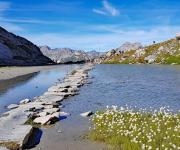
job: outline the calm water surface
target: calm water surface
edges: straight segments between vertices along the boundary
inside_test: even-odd
[[[157,109],[162,106],[168,106],[175,111],[180,110],[180,66],[172,66],[150,65],[97,65],[95,69],[90,72],[93,77],[93,84],[83,87],[79,95],[71,98],[73,101],[68,101],[69,105],[68,109],[69,109],[78,113],[88,110],[95,110],[99,109],[104,108],[108,105],[112,105],[125,106],[126,104],[130,106],[136,106],[139,108],[149,108],[150,106],[154,109]]]
[[[21,100],[27,98],[33,98],[33,97],[42,95],[46,90],[47,92],[48,87],[52,86],[58,79],[63,79],[67,73],[71,71],[74,68],[79,66],[77,65],[58,65],[55,69],[53,65],[53,68],[51,69],[45,70],[38,73],[34,73],[32,74],[26,75],[12,79],[8,80],[0,81],[0,113],[7,111],[6,106],[13,103],[17,103]]]

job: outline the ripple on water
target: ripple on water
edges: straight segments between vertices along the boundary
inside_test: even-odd
[[[127,104],[131,106],[136,106],[140,108],[150,107],[150,106],[156,109],[162,106],[168,106],[175,111],[178,111],[180,108],[180,66],[146,65],[97,65],[95,69],[91,71],[91,75],[96,78],[92,78],[93,83],[88,86],[82,87],[80,95],[70,98],[69,102],[68,109],[72,110],[78,113],[88,110],[95,110],[104,108],[107,105],[114,105],[123,106]]]

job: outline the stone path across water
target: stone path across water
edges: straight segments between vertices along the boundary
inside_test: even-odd
[[[38,97],[36,97],[32,100],[31,101],[26,99],[19,104],[17,108],[16,107],[5,113],[1,115],[0,120],[0,145],[2,145],[8,148],[22,148],[27,142],[30,136],[33,132],[34,127],[33,129],[32,125],[26,125],[25,122],[30,121],[34,124],[47,125],[48,125],[55,122],[59,120],[60,116],[65,113],[60,112],[60,102],[64,100],[66,98],[78,94],[79,90],[80,87],[87,83],[88,83],[88,71],[92,69],[94,65],[90,64],[87,64],[82,67],[73,71],[65,78],[63,83],[59,83],[56,85],[49,88],[47,92],[45,92],[42,96]]]

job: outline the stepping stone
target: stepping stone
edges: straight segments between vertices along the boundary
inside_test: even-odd
[[[23,99],[25,100],[21,100],[20,103],[21,104],[26,104],[32,101],[29,99]]]
[[[92,111],[88,111],[88,112],[81,113],[80,115],[83,117],[88,117],[94,114],[93,113]]]
[[[19,107],[19,105],[15,104],[11,104],[6,108],[10,109],[14,109]]]
[[[35,123],[43,125],[50,124],[53,122],[55,122],[59,119],[60,113],[59,112],[55,112],[57,113],[53,113],[52,115],[42,116],[44,117],[38,117],[32,121]]]

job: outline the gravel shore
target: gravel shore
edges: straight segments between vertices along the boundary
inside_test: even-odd
[[[33,73],[38,72],[44,70],[53,69],[51,68],[57,67],[56,65],[52,65],[50,66],[32,66],[28,67],[30,66],[26,67],[0,67],[0,80],[6,80],[14,78],[20,76]]]

